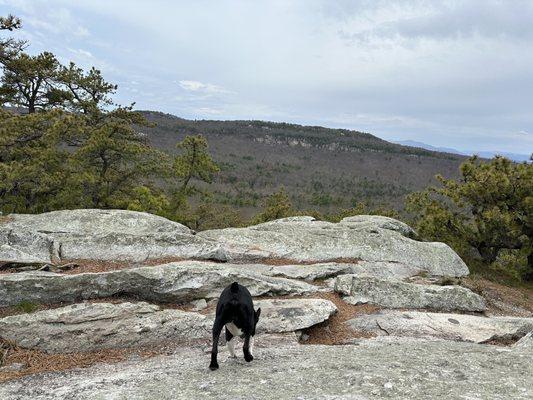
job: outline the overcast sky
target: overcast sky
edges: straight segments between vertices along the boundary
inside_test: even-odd
[[[489,0],[441,1],[341,1],[327,0],[235,1],[213,0],[168,1],[100,0],[74,1],[0,0],[0,14],[14,13],[23,19],[23,30],[16,34],[31,41],[30,53],[49,49],[66,62],[71,60],[85,67],[96,65],[106,77],[120,86],[115,100],[124,104],[136,101],[136,108],[158,110],[193,119],[258,119],[347,128],[369,132],[388,140],[415,140],[434,145],[466,149],[507,151],[526,154],[533,151],[533,0],[493,1]]]

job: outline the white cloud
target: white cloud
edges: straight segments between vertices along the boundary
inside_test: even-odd
[[[198,81],[190,80],[180,80],[178,83],[181,88],[188,91],[199,92],[211,94],[220,93],[232,93],[222,87],[208,83],[203,83]]]
[[[199,114],[221,115],[223,112],[222,110],[206,107],[201,107],[194,110]]]
[[[94,57],[92,53],[89,51],[82,49],[76,49],[68,48],[69,51],[74,54],[78,56],[80,56],[88,58],[92,58]]]

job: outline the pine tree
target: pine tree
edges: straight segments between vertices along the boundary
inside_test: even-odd
[[[264,207],[263,211],[256,215],[252,220],[252,224],[256,224],[273,220],[292,216],[296,213],[293,207],[290,199],[284,188],[281,188],[280,190],[268,196],[264,202]]]
[[[444,241],[449,244],[467,260],[473,262],[480,261],[486,266],[505,271],[517,277],[521,276],[525,280],[533,280],[533,164],[527,163],[518,164],[502,157],[496,157],[489,162],[483,162],[476,157],[473,157],[460,166],[461,177],[458,181],[437,176],[443,186],[410,195],[408,199],[408,209],[419,215],[416,222],[419,233],[428,239]]]
[[[190,188],[190,183],[193,178],[207,183],[211,183],[213,179],[214,174],[220,170],[209,154],[207,140],[202,135],[190,136],[188,134],[182,142],[178,143],[176,147],[182,151],[181,155],[175,156],[173,168],[175,176],[180,180],[181,184],[179,190],[180,193],[186,193]]]

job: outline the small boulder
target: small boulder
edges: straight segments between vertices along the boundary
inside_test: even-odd
[[[337,308],[331,301],[323,299],[281,299],[255,300],[254,303],[255,308],[261,307],[261,316],[258,325],[258,332],[279,333],[297,331],[307,328],[325,321],[337,311]]]
[[[378,313],[359,316],[346,322],[349,327],[355,331],[382,335],[425,338],[437,338],[481,343],[503,339],[517,339],[524,336],[533,329],[533,318],[505,317],[487,317],[459,314],[385,310]]]
[[[484,299],[467,288],[456,286],[425,285],[405,282],[395,279],[386,279],[369,276],[341,275],[336,278],[335,291],[348,297],[344,300],[351,302],[355,299],[363,299],[372,304],[387,308],[428,309],[442,311],[452,311],[456,310],[463,311],[479,312],[484,311],[486,307]]]
[[[206,300],[204,299],[199,299],[191,302],[190,305],[192,306],[191,311],[200,311],[208,307]]]

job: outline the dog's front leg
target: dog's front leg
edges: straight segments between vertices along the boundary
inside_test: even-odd
[[[218,345],[220,334],[222,330],[223,324],[221,319],[217,318],[216,317],[213,327],[213,340],[211,356],[211,360],[209,368],[212,370],[215,370],[219,368],[218,362],[217,361]]]
[[[245,361],[250,362],[253,360],[253,357],[250,351],[250,342],[251,336],[250,334],[246,334],[244,339],[244,343],[243,347],[244,357]]]

